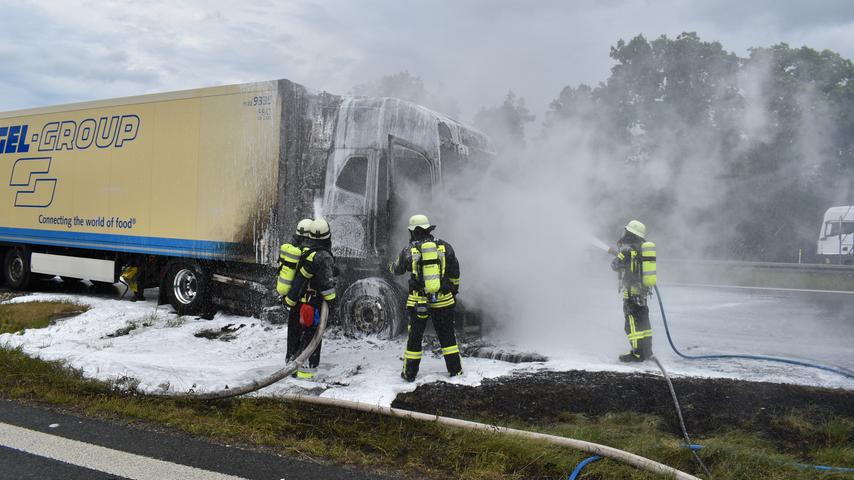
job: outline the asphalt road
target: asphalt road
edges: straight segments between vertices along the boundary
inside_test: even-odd
[[[679,339],[682,347],[690,353],[722,352],[726,353],[741,352],[810,359],[854,369],[854,292],[846,293],[773,289],[678,286],[664,286],[661,290],[666,311],[673,335]],[[657,303],[651,298],[651,312],[656,317],[660,317]]]
[[[347,468],[210,443],[176,433],[160,433],[120,424],[67,415],[47,408],[26,406],[10,401],[0,401],[0,479],[42,479],[85,480],[120,479],[156,480],[179,479],[231,480],[364,479],[393,478]]]

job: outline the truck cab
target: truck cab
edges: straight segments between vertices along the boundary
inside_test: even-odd
[[[817,254],[822,262],[828,264],[850,265],[854,264],[854,206],[837,206],[830,208],[825,212],[817,244]]]
[[[390,277],[386,266],[408,242],[407,220],[413,213],[425,213],[432,219],[441,219],[441,212],[433,211],[433,202],[442,191],[445,179],[490,158],[490,143],[485,135],[452,119],[419,105],[393,98],[344,97],[339,107],[331,150],[328,155],[323,197],[317,201],[320,213],[331,223],[333,252],[342,272],[339,295],[342,291],[340,318],[345,330],[354,333],[398,333],[404,324],[403,299],[405,295],[405,279]]]

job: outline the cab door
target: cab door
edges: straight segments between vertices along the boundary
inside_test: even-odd
[[[388,230],[391,234],[390,239],[396,248],[402,247],[408,240],[407,228],[409,217],[414,214],[421,213],[429,215],[432,211],[434,186],[438,183],[438,170],[434,162],[426,151],[414,144],[403,139],[390,135],[389,142],[387,220]]]
[[[332,236],[333,253],[339,257],[365,258],[367,254],[368,224],[369,200],[373,182],[369,181],[375,162],[371,161],[372,151],[349,151],[337,174],[326,198],[323,212],[330,224]]]

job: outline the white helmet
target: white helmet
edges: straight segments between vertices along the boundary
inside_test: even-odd
[[[330,238],[330,229],[329,225],[327,221],[323,219],[316,219],[311,222],[309,229],[309,234],[310,238],[315,239],[321,240]]]
[[[625,230],[637,236],[642,239],[645,239],[646,228],[644,224],[637,220],[632,220],[625,226]]]
[[[428,217],[422,214],[417,214],[410,217],[408,229],[413,232],[417,228],[421,228],[425,230],[429,230],[435,227],[430,224]]]
[[[296,232],[295,232],[297,236],[305,237],[309,237],[310,228],[311,222],[312,224],[312,219],[308,218],[304,218],[298,222],[296,228]]]

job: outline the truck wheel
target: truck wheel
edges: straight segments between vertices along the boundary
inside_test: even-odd
[[[171,264],[168,269],[164,284],[168,300],[171,305],[179,315],[199,315],[207,311],[209,304],[209,296],[210,278],[207,272],[196,263],[189,261],[181,261]]]
[[[385,338],[392,338],[402,332],[404,312],[404,305],[396,288],[384,279],[378,278],[369,278],[356,281],[348,287],[341,298],[339,316],[345,334],[358,337],[375,334]]]
[[[24,290],[28,288],[32,279],[32,275],[30,269],[29,253],[26,249],[20,248],[11,248],[6,253],[4,257],[3,268],[3,277],[7,285],[11,288],[17,290]]]

